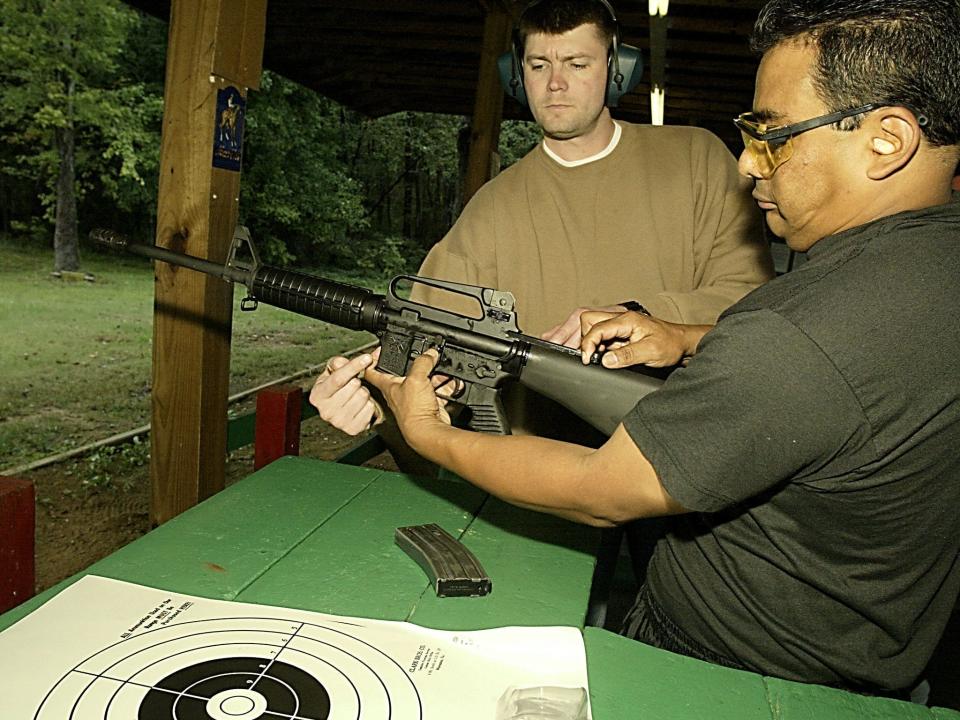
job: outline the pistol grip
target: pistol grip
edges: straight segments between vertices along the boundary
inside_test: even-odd
[[[479,385],[469,384],[466,395],[461,401],[470,411],[470,415],[467,425],[470,429],[480,432],[504,435],[510,434],[510,425],[505,413],[500,394],[496,389]]]

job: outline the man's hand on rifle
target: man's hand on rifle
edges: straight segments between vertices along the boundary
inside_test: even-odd
[[[590,308],[579,307],[572,311],[566,320],[541,334],[540,339],[575,349],[580,349],[582,338],[582,325],[581,316],[586,313],[600,312],[610,314],[619,314],[625,312],[626,308],[620,304],[602,307]]]
[[[687,325],[668,322],[643,314],[630,311],[617,314],[608,312],[588,311],[580,315],[583,339],[581,346],[583,363],[587,364],[594,351],[603,352],[602,361],[604,366],[614,368],[642,364],[653,367],[670,367],[686,360],[695,353],[700,339],[713,327],[708,325]]]
[[[317,379],[310,393],[309,400],[318,411],[321,418],[333,426],[350,435],[356,435],[369,429],[383,420],[383,411],[379,404],[372,398],[369,390],[361,381],[364,371],[373,365],[379,353],[379,348],[372,354],[365,353],[349,360],[345,357],[336,356],[329,359],[325,369]]]
[[[430,349],[418,358],[410,365],[408,375],[403,377],[382,373],[371,367],[366,373],[366,379],[381,392],[395,416],[401,431],[409,444],[416,450],[420,451],[419,440],[424,437],[423,433],[434,430],[438,427],[450,425],[450,417],[445,408],[446,402],[437,392],[437,379],[429,377],[440,356],[436,350]]]
[[[318,377],[310,393],[309,401],[318,410],[320,417],[334,427],[350,435],[357,435],[370,429],[384,420],[384,410],[361,381],[367,374],[375,372],[379,375],[385,375],[374,370],[380,351],[379,347],[372,353],[366,353],[351,359],[340,356],[330,357],[324,371]],[[460,381],[441,375],[435,375],[430,378],[430,385],[435,389],[437,402],[444,408],[449,397],[461,386]]]

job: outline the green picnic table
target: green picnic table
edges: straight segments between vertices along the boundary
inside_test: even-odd
[[[505,626],[572,626],[582,629],[587,655],[592,710],[594,719],[710,720],[853,720],[894,718],[960,720],[960,713],[785,681],[720,667],[658,650],[598,628],[584,628],[599,536],[596,530],[506,504],[455,478],[425,479],[392,472],[288,456],[265,467],[88,568],[83,572],[208,598],[279,606],[342,615],[402,621],[440,630],[471,630]],[[463,542],[478,558],[493,581],[493,593],[482,597],[437,598],[422,569],[393,542],[396,527],[436,523]],[[0,630],[21,619],[80,576],[69,579],[0,617]],[[17,659],[2,658],[0,666]]]

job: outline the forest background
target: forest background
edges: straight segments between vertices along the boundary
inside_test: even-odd
[[[54,247],[54,270],[77,270],[86,232],[96,226],[122,228],[144,240],[154,236],[167,25],[115,0],[0,0],[0,230],[24,243]],[[450,227],[461,209],[461,176],[465,149],[459,141],[469,121],[465,117],[406,112],[375,119],[365,117],[267,70],[259,90],[249,92],[241,183],[240,222],[249,227],[265,259],[274,264],[337,268],[379,276],[416,268],[430,246]],[[533,123],[506,122],[501,133],[501,166],[506,167],[535,145],[540,135]]]
[[[37,590],[47,587],[149,530],[149,433],[130,434],[150,423],[153,269],[150,260],[100,250],[86,238],[93,227],[117,228],[140,242],[152,242],[155,231],[167,24],[114,0],[0,0],[0,335],[0,472],[31,479],[36,491]],[[346,280],[382,291],[391,275],[415,270],[430,247],[444,235],[459,214],[469,118],[410,112],[367,118],[267,70],[258,89],[248,95],[238,221],[248,226],[265,262]],[[302,385],[312,381],[310,371],[332,354],[344,352],[371,339],[264,306],[255,313],[234,313],[230,376],[231,418],[252,411],[252,389],[300,373]],[[303,423],[301,453],[332,458],[350,440],[316,419]],[[506,122],[500,133],[501,168],[515,162],[540,139],[534,123]],[[250,473],[252,453],[248,447],[228,454],[228,482]]]
[[[152,243],[155,231],[167,24],[115,0],[0,0],[0,258],[15,275],[0,287],[0,315],[8,341],[24,326],[25,353],[7,346],[7,376],[0,380],[0,470],[64,450],[72,443],[59,426],[39,427],[43,413],[30,413],[21,399],[40,392],[13,385],[19,378],[64,375],[47,363],[70,364],[70,358],[35,351],[49,330],[49,345],[57,345],[66,328],[92,330],[93,312],[71,323],[70,310],[80,305],[129,311],[132,300],[115,287],[96,299],[51,295],[51,277],[66,271],[107,282],[122,263],[87,240],[91,228],[117,228],[140,242]],[[460,212],[469,118],[408,111],[371,119],[267,70],[259,90],[248,94],[238,222],[249,227],[264,261],[381,288],[395,273],[415,271],[431,246],[448,230]],[[539,129],[531,122],[505,122],[501,135],[501,166],[512,164],[539,140]],[[123,406],[110,407],[115,423],[134,427],[148,421],[147,401],[131,416]],[[59,397],[83,395],[93,379],[71,372]],[[326,350],[341,351],[332,345],[304,355],[301,366],[317,362]],[[149,322],[152,289],[142,285],[144,322]],[[80,433],[77,439],[89,442],[93,431]],[[254,373],[249,381],[267,381],[262,373]],[[37,270],[48,256],[47,274]],[[23,284],[26,277],[49,282]],[[137,370],[149,379],[149,366]]]

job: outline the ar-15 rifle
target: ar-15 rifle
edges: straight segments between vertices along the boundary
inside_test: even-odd
[[[468,427],[477,431],[509,434],[509,425],[498,393],[505,383],[516,381],[561,404],[609,436],[638,399],[661,386],[668,371],[642,367],[623,370],[604,369],[596,355],[588,366],[581,363],[581,352],[520,333],[513,295],[509,292],[411,275],[393,277],[386,297],[357,286],[262,264],[246,228],[238,227],[224,265],[152,245],[134,243],[110,229],[91,231],[93,240],[141,255],[246,285],[248,296],[241,301],[241,310],[253,310],[261,302],[350,329],[369,331],[380,337],[381,349],[377,369],[396,375],[405,375],[412,360],[432,347],[440,353],[435,371],[459,380],[464,384],[455,401],[469,408]],[[475,318],[402,298],[396,293],[402,282],[416,283],[477,301],[481,314]]]

